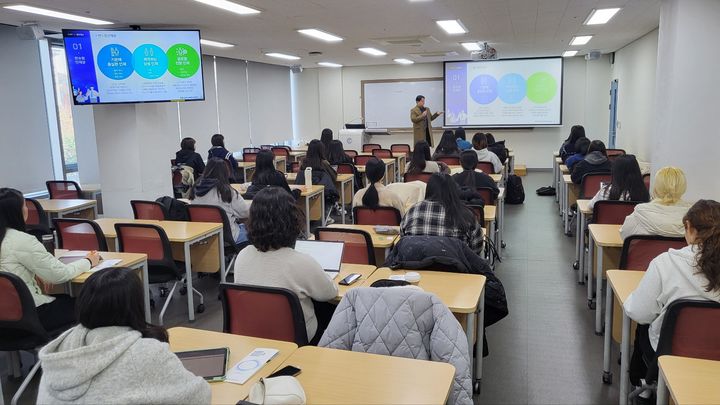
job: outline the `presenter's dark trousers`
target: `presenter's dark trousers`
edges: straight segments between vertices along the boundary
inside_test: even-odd
[[[429,125],[426,129],[426,142],[431,146],[433,146],[433,142],[431,133]]]

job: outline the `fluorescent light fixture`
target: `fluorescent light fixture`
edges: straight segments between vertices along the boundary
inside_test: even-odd
[[[364,53],[374,56],[382,56],[387,55],[387,53],[378,49],[369,47],[365,47],[361,48],[358,48],[358,50]]]
[[[61,19],[62,19],[96,25],[109,25],[115,23],[111,22],[87,17],[86,17],[42,8],[24,5],[12,5],[3,7],[7,9],[46,16]]]
[[[468,32],[468,31],[464,26],[460,20],[440,20],[436,21],[437,25],[438,25],[449,34],[453,35],[460,34],[464,34]]]
[[[563,52],[562,57],[573,57],[579,52],[576,50],[571,50]]]
[[[222,48],[228,48],[233,47],[236,45],[216,41],[204,39],[201,39],[200,42],[202,45],[207,46]]]
[[[395,62],[401,64],[409,65],[410,64],[414,64],[415,62],[411,60],[404,58],[397,58],[392,60]]]
[[[301,29],[297,32],[325,41],[330,42],[335,42],[342,41],[344,38],[316,29]]]
[[[289,60],[297,60],[301,59],[300,57],[281,53],[272,52],[270,53],[265,53],[266,56],[284,59]]]
[[[194,0],[197,2],[222,9],[227,11],[241,15],[257,14],[261,11],[242,5],[226,0]]]
[[[595,25],[606,24],[617,12],[621,10],[621,8],[607,8],[605,9],[594,9],[585,21],[583,25]]]
[[[587,44],[592,38],[592,35],[587,35],[585,36],[577,36],[573,37],[570,43],[571,46],[579,46]]]
[[[343,65],[341,64],[330,62],[318,62],[318,65],[326,67],[336,68],[343,67]]]
[[[477,42],[464,42],[460,44],[468,51],[477,51],[481,49],[480,44]]]

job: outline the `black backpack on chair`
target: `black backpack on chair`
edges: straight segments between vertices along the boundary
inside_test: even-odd
[[[525,197],[524,189],[521,177],[514,175],[509,175],[507,179],[506,186],[506,193],[505,202],[508,204],[523,204]]]

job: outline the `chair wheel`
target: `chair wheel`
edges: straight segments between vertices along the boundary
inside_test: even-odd
[[[595,306],[592,300],[588,300],[587,304],[589,309],[594,310],[595,308]]]
[[[608,372],[603,372],[602,381],[605,384],[612,384],[612,373]]]
[[[501,247],[504,248],[506,248],[506,244],[503,240],[501,243]]]
[[[187,293],[187,287],[185,286],[183,287],[181,287],[179,291],[182,296],[185,296]]]
[[[169,290],[165,287],[160,287],[159,290],[161,299],[167,297]]]
[[[481,391],[481,382],[480,380],[476,380],[473,384],[473,393],[477,395],[479,395]]]
[[[579,261],[575,261],[572,266],[574,270],[578,270],[579,268]]]
[[[199,313],[203,313],[205,311],[205,307],[204,304],[199,304],[196,308],[196,312]]]

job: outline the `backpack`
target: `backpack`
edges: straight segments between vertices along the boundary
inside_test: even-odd
[[[544,186],[546,187],[541,187],[536,190],[536,194],[540,196],[554,196],[556,195],[556,191],[554,187],[548,186]]]
[[[506,195],[505,202],[508,204],[521,204],[524,202],[525,196],[524,190],[521,177],[514,175],[509,175],[507,179],[506,188]]]
[[[157,199],[156,201],[164,206],[168,212],[168,216],[167,220],[180,221],[189,221],[189,216],[186,208],[187,204],[178,200],[168,196],[164,196]]]

